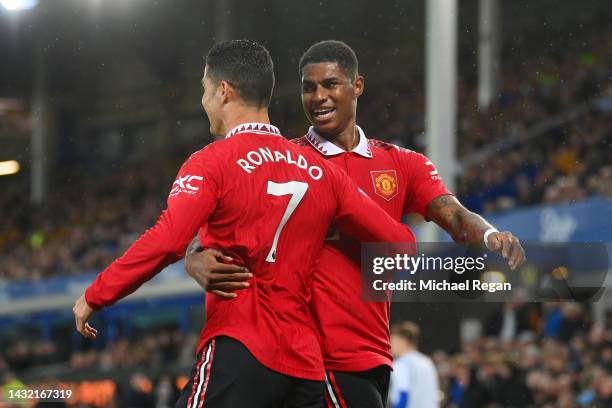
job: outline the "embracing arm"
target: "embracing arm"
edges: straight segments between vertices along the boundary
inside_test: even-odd
[[[245,267],[233,264],[233,258],[226,255],[216,249],[202,247],[197,234],[187,248],[185,260],[185,269],[188,275],[198,283],[205,290],[226,299],[232,299],[239,295],[233,291],[250,287],[249,281],[252,277],[252,273]]]
[[[509,266],[513,269],[518,268],[525,260],[525,254],[518,238],[508,231],[499,232],[481,216],[468,210],[453,196],[449,194],[439,196],[431,201],[427,207],[427,217],[449,233],[454,241],[464,243],[485,243],[488,249],[496,252],[500,252],[503,257],[508,260]],[[490,229],[494,230],[487,237],[487,242],[484,242],[484,233]]]
[[[455,242],[470,243],[483,242],[483,236],[486,230],[494,227],[479,215],[468,210],[459,202],[455,196],[448,194],[437,197],[432,200],[427,207],[427,218],[433,221],[449,233]]]

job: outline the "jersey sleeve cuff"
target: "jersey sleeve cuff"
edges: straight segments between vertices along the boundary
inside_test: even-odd
[[[96,302],[94,294],[93,296],[93,291],[91,287],[91,286],[86,289],[85,294],[85,299],[87,303],[92,309],[97,311],[103,308],[103,306],[97,302]]]

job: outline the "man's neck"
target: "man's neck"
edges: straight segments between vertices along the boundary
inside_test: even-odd
[[[359,143],[360,139],[359,131],[355,122],[353,122],[337,135],[331,136],[323,134],[321,135],[335,145],[346,151],[351,151],[356,148]]]
[[[223,121],[222,134],[224,136],[234,128],[244,123],[255,123],[270,124],[270,121],[268,111],[265,107],[260,109],[246,106],[237,106],[227,112],[226,116]]]

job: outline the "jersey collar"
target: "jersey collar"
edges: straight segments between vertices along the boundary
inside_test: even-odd
[[[250,133],[265,134],[281,136],[280,130],[276,127],[270,124],[256,123],[244,123],[235,127],[226,134],[225,139],[229,138],[239,133],[246,132]]]
[[[317,133],[311,125],[306,135],[306,138],[310,144],[322,154],[326,156],[333,156],[347,152],[343,149],[334,144],[330,141],[324,138]],[[369,158],[373,157],[370,147],[369,149],[368,140],[362,130],[358,125],[357,127],[360,138],[358,145],[352,150],[352,152],[364,157]]]

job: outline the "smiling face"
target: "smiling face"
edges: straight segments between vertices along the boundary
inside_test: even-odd
[[[358,75],[353,77],[348,74],[335,62],[308,63],[302,70],[302,102],[305,113],[309,121],[319,134],[333,137],[340,134],[348,126],[355,121],[356,116],[357,98],[362,94],[364,86],[364,78]]]

